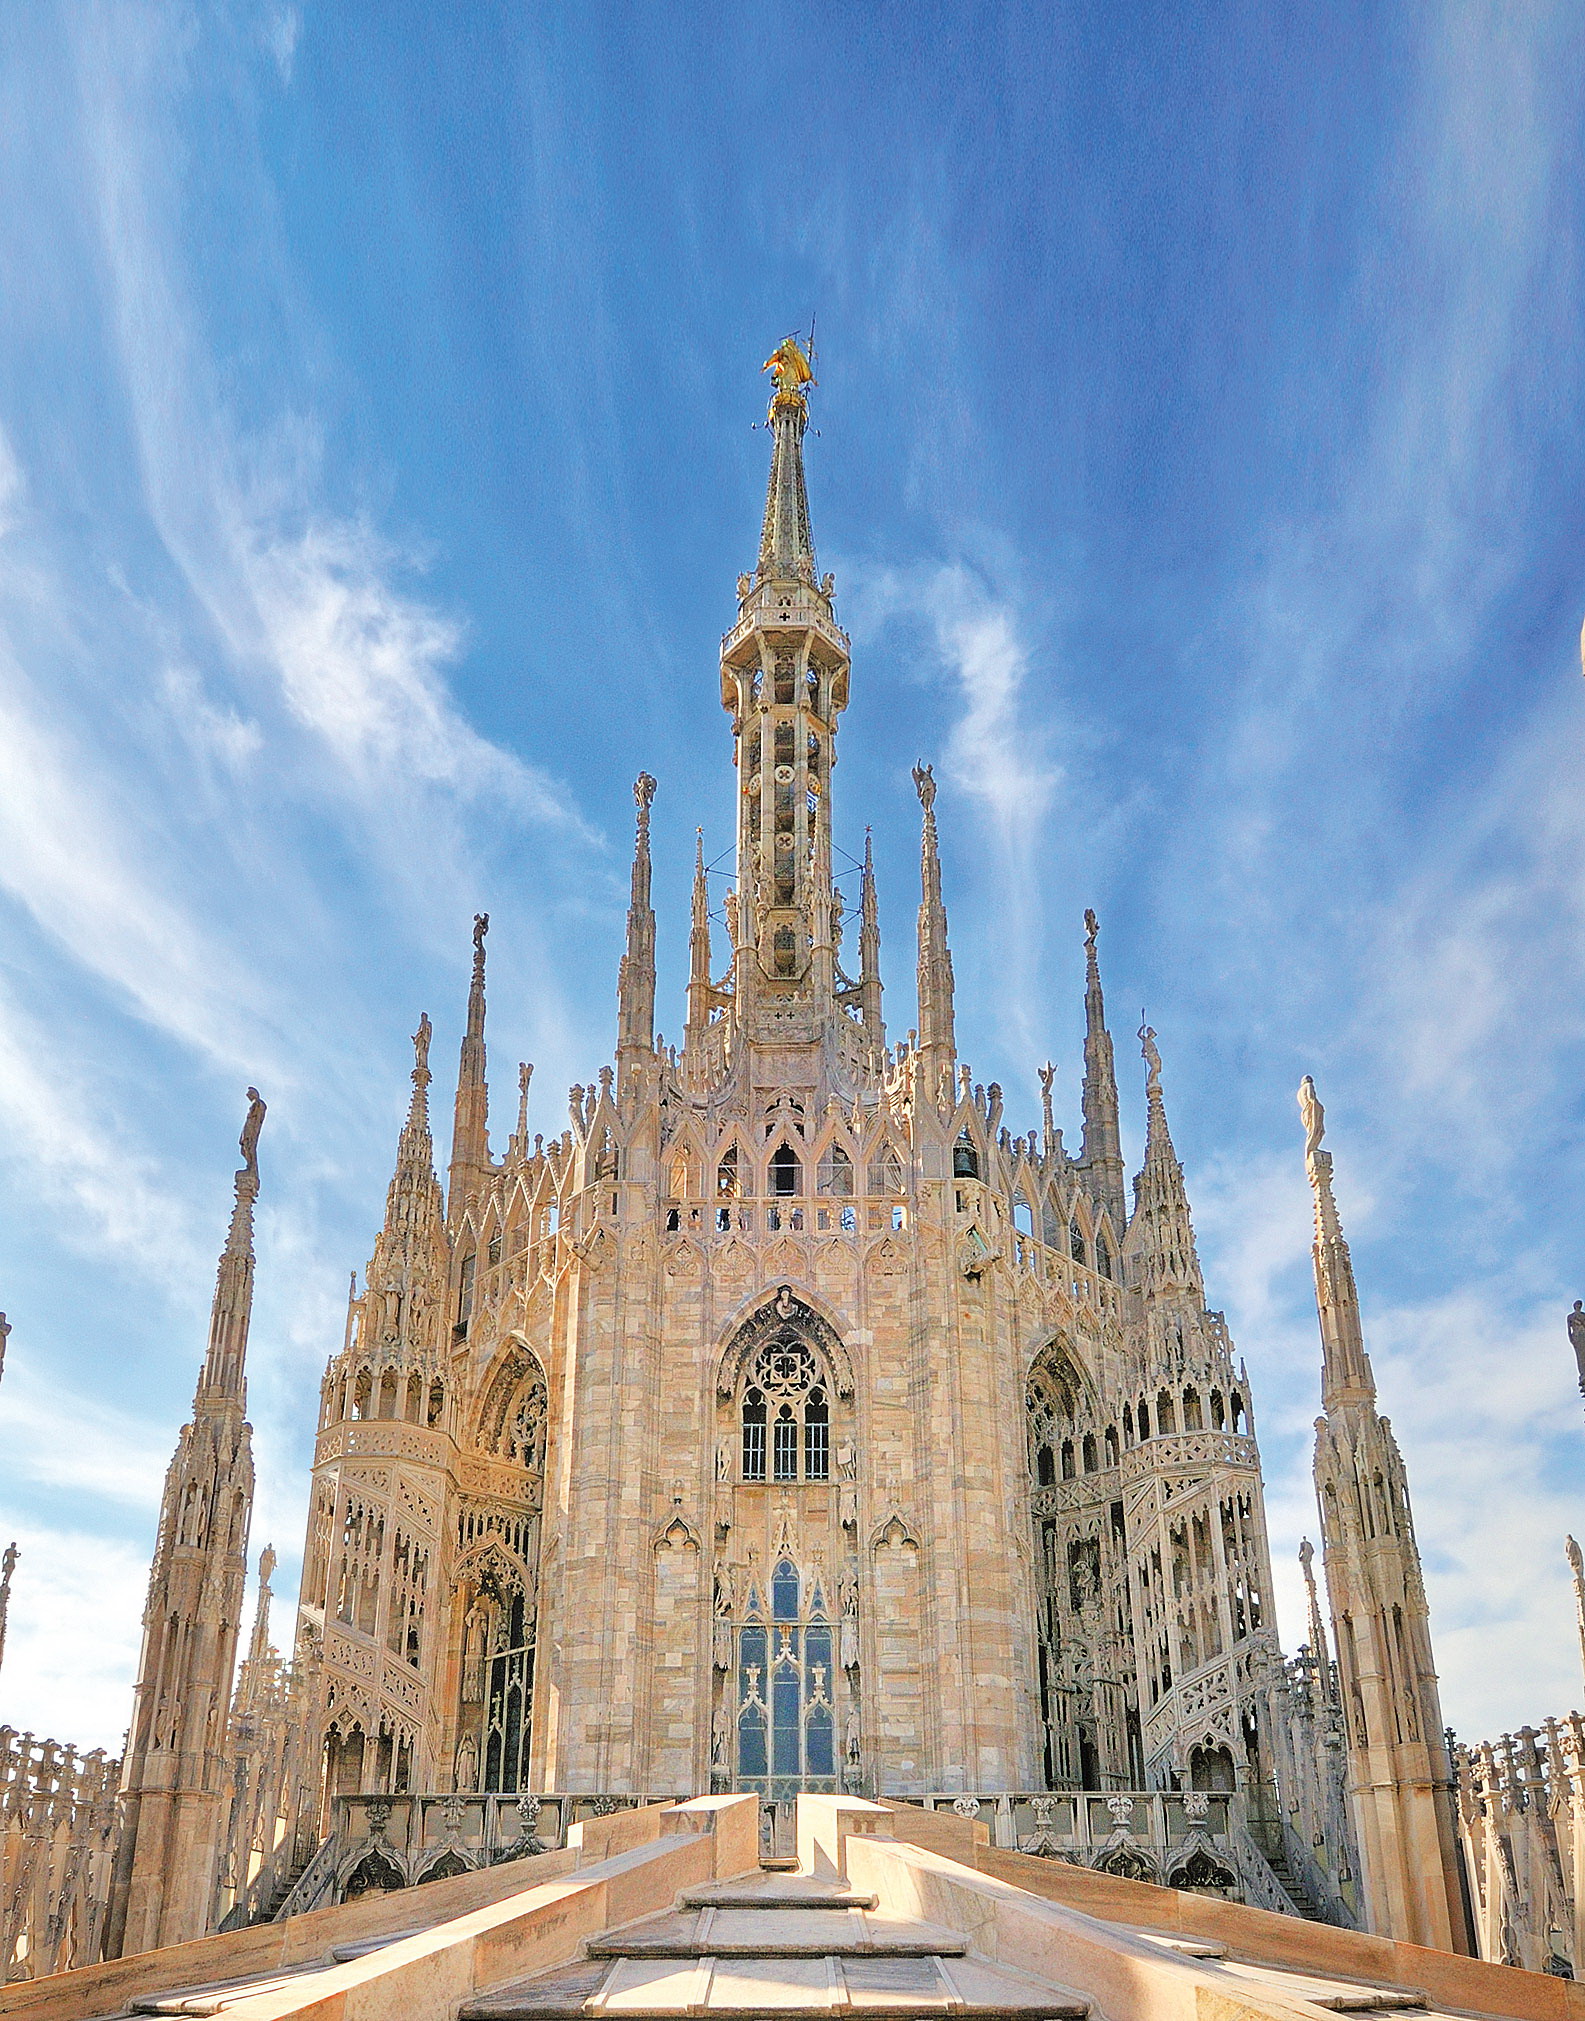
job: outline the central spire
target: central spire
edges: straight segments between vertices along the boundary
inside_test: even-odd
[[[767,414],[774,442],[757,571],[759,580],[801,580],[813,586],[816,580],[802,457],[802,441],[809,411],[803,387],[816,385],[810,363],[796,337],[788,336],[761,368],[774,374],[774,389]]]
[[[789,336],[765,364],[775,379],[768,417],[773,446],[758,565],[738,578],[739,619],[722,643],[722,701],[733,718],[738,786],[736,928],[733,938],[732,1013],[737,1029],[759,1035],[774,1026],[782,1040],[813,1042],[834,1018],[849,1015],[837,969],[838,907],[833,886],[831,804],[837,718],[848,700],[849,641],[833,620],[831,576],[816,577],[802,459],[812,368],[800,341]]]

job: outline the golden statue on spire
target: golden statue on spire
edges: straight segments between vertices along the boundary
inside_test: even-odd
[[[774,374],[774,390],[770,410],[773,415],[782,403],[795,403],[800,410],[806,406],[803,387],[816,384],[809,360],[796,336],[788,335],[761,368]]]

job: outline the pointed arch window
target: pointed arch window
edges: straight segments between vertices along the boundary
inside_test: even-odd
[[[870,1160],[867,1177],[868,1191],[872,1194],[898,1194],[904,1192],[904,1174],[902,1162],[895,1148],[887,1143]]]
[[[955,1178],[979,1179],[980,1175],[979,1156],[969,1130],[965,1127],[954,1144],[953,1155],[953,1174]]]
[[[742,1405],[742,1456],[744,1481],[824,1481],[830,1479],[830,1426],[829,1377],[821,1358],[803,1340],[783,1335],[761,1347],[750,1366]]]
[[[1082,1265],[1088,1262],[1084,1233],[1076,1217],[1069,1222],[1069,1242],[1071,1258]]]
[[[854,1177],[852,1160],[845,1148],[838,1142],[832,1142],[819,1163],[818,1188],[821,1193],[838,1197],[851,1197],[854,1192]]]
[[[835,1677],[833,1626],[818,1582],[805,1579],[792,1561],[784,1558],[775,1565],[770,1584],[770,1621],[765,1621],[758,1594],[750,1592],[748,1617],[738,1631],[737,1700],[737,1786],[784,1802],[798,1790],[832,1792],[837,1788],[833,1689]]]
[[[770,1193],[774,1197],[795,1197],[802,1193],[802,1168],[800,1160],[790,1144],[783,1142],[773,1154],[769,1162]]]
[[[1112,1261],[1110,1249],[1104,1233],[1097,1233],[1095,1247],[1095,1267],[1102,1277],[1110,1280],[1112,1276]]]
[[[741,1190],[739,1150],[737,1144],[733,1142],[720,1157],[717,1170],[717,1195],[723,1198],[737,1197]]]

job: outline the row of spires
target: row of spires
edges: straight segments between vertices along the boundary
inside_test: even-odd
[[[1086,970],[1082,1145],[1078,1161],[1119,1236],[1130,1229],[1142,1287],[1150,1296],[1181,1295],[1203,1303],[1203,1285],[1182,1169],[1172,1142],[1161,1086],[1161,1064],[1153,1030],[1142,1024],[1139,1035],[1147,1069],[1147,1130],[1144,1163],[1134,1182],[1134,1214],[1127,1209],[1113,1043],[1107,1024],[1097,949],[1099,922],[1092,908],[1084,913]],[[955,1069],[954,982],[934,804],[937,788],[930,765],[913,772],[922,812],[916,1053],[926,1086],[950,1086]],[[618,973],[618,1083],[626,1087],[655,1049],[656,925],[652,899],[650,819],[657,782],[641,772],[634,786],[636,825],[625,949]],[[454,1224],[467,1200],[487,1185],[491,1172],[485,1037],[485,942],[488,914],[474,920],[472,975],[459,1066],[446,1212]],[[730,994],[713,980],[707,887],[701,830],[697,844],[692,898],[686,1045],[697,1042]],[[871,838],[866,830],[860,901],[861,979],[857,991],[862,1024],[882,1043],[878,910]],[[431,1170],[426,1107],[428,1019],[421,1026],[424,1057],[414,1075],[414,1097],[398,1165]],[[1043,1074],[1048,1144],[1053,1142],[1048,1074]],[[526,1121],[521,1112],[514,1144],[526,1152]],[[532,1069],[520,1067],[520,1111]]]

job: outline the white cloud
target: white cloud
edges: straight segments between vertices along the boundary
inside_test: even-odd
[[[43,1382],[28,1364],[13,1357],[5,1375],[4,1476],[14,1488],[22,1484],[67,1491],[92,1500],[108,1500],[150,1513],[157,1508],[166,1464],[174,1447],[175,1431],[108,1407],[92,1397],[72,1391],[56,1377]]]
[[[301,17],[299,9],[294,5],[273,7],[267,15],[264,26],[264,44],[275,63],[283,85],[291,85],[295,55],[301,31]]]
[[[59,1045],[0,989],[0,1121],[10,1160],[29,1175],[30,1193],[50,1211],[61,1240],[87,1254],[115,1257],[164,1286],[190,1285],[205,1263],[192,1237],[185,1210],[164,1188],[155,1162],[137,1138],[130,1138],[118,1119],[91,1100],[82,1060],[67,1061]]]
[[[899,568],[847,563],[854,634],[873,637],[894,623],[923,625],[939,675],[953,690],[958,709],[944,752],[944,779],[967,799],[988,842],[989,873],[997,893],[996,926],[1001,1015],[1010,1047],[1033,1047],[1044,1022],[1035,987],[1040,951],[1038,856],[1047,822],[1065,777],[1050,753],[1050,697],[1037,723],[1027,702],[1031,655],[1019,601],[964,561]]]
[[[14,1577],[3,1672],[6,1724],[88,1750],[97,1747],[119,1754],[131,1705],[130,1679],[135,1676],[152,1530],[144,1544],[68,1526],[50,1527],[7,1519],[0,1511],[0,1530],[19,1543],[20,1557]]]

